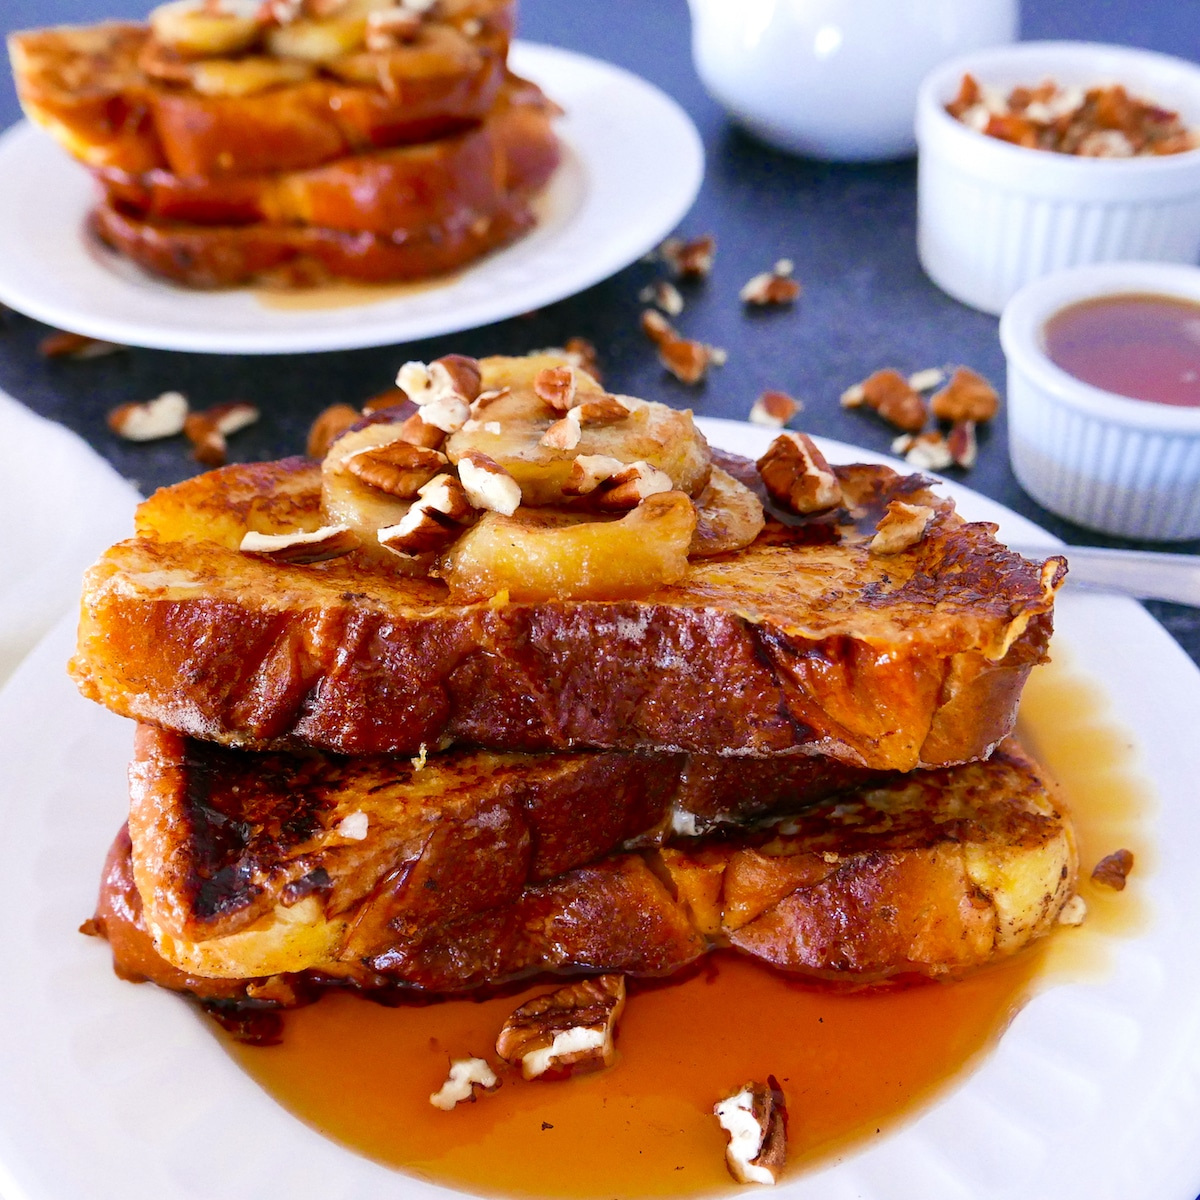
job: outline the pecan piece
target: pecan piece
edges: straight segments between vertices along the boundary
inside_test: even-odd
[[[485,1059],[476,1058],[464,1058],[451,1061],[448,1078],[437,1092],[430,1095],[430,1104],[444,1111],[451,1111],[461,1102],[477,1100],[477,1090],[494,1091],[501,1083]]]
[[[444,548],[462,533],[462,528],[473,516],[474,510],[460,481],[449,474],[440,474],[418,489],[418,498],[397,524],[379,529],[376,536],[381,545],[399,554],[410,557]]]
[[[533,386],[534,393],[555,412],[561,415],[572,409],[576,402],[577,384],[574,368],[568,365],[544,368],[534,377]]]
[[[764,484],[772,499],[782,507],[798,514],[806,514],[830,509],[842,503],[842,491],[836,475],[823,455],[811,438],[802,433],[787,431],[778,436],[756,464]]]
[[[183,431],[188,412],[188,403],[183,394],[176,391],[168,391],[153,399],[145,402],[124,404],[112,410],[107,417],[108,426],[116,435],[131,441],[148,441],[174,436]]]
[[[441,471],[449,461],[443,453],[402,440],[397,440],[375,447],[365,448],[346,457],[343,464],[348,471],[363,483],[400,499],[411,499],[417,496],[419,489]]]
[[[1127,875],[1132,871],[1134,864],[1134,855],[1127,849],[1120,849],[1104,857],[1092,870],[1091,877],[1096,884],[1120,891],[1125,889]]]
[[[999,407],[999,398],[997,392],[987,380],[968,368],[959,366],[955,371],[949,383],[932,397],[930,402],[933,413],[937,419],[955,423],[965,421],[980,423],[990,421],[996,414]]]
[[[868,547],[870,553],[878,555],[889,555],[898,553],[915,545],[923,538],[927,528],[936,513],[932,507],[912,504],[899,500],[891,500],[878,524],[876,533]]]
[[[358,539],[348,525],[331,525],[312,532],[300,532],[270,535],[249,531],[243,536],[239,549],[244,553],[266,558],[279,563],[302,564],[318,562],[341,556],[355,549],[358,544]]]
[[[913,433],[919,432],[926,424],[928,412],[925,400],[898,371],[883,368],[845,391],[841,397],[841,406],[849,408],[864,406],[878,413],[880,417],[899,429]]]
[[[225,464],[227,452],[227,437],[256,422],[260,416],[259,410],[253,405],[243,402],[232,402],[187,415],[184,425],[184,432],[192,446],[192,455],[195,460],[209,467],[216,467]]]
[[[714,235],[706,234],[690,240],[675,238],[667,238],[659,247],[659,255],[676,277],[698,279],[707,277],[711,272],[715,255],[716,243]]]
[[[918,434],[904,434],[894,440],[891,447],[893,453],[901,455],[908,464],[922,470],[940,471],[952,465],[954,457],[946,438],[936,430]]]
[[[488,455],[478,451],[470,451],[457,463],[460,481],[473,507],[483,510],[495,511],[510,517],[521,504],[521,489],[515,478],[502,466]]]
[[[786,1106],[783,1094],[776,1079],[769,1075],[767,1085],[748,1081],[739,1091],[717,1103],[712,1110],[729,1139],[726,1149],[726,1164],[736,1182],[772,1185],[777,1182],[786,1160]]]
[[[638,299],[644,304],[651,304],[670,316],[678,316],[684,310],[684,300],[678,289],[669,281],[662,280],[645,286],[639,293]]]
[[[801,290],[800,284],[790,277],[795,267],[790,259],[780,259],[774,266],[772,271],[761,273],[751,278],[740,290],[739,297],[743,303],[761,306],[790,304],[799,297]]]
[[[516,1009],[506,1021],[497,1039],[496,1052],[503,1060],[520,1066],[525,1079],[537,1078],[550,1071],[561,1072],[569,1068],[594,1068],[611,1065],[615,1058],[614,1030],[625,1004],[625,981],[623,975],[607,974],[581,980],[534,999]]]
[[[762,393],[751,408],[748,419],[752,423],[770,427],[781,428],[802,410],[803,406],[800,401],[781,391],[769,389]]]
[[[104,357],[125,350],[127,346],[80,334],[64,331],[60,331],[43,337],[38,345],[38,353],[46,359],[66,358],[81,361]]]

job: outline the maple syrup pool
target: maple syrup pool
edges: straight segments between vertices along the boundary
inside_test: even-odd
[[[552,1197],[685,1196],[734,1187],[724,1167],[724,1136],[711,1113],[713,1103],[749,1080],[777,1076],[790,1109],[787,1179],[888,1133],[958,1081],[987,1053],[1034,990],[1065,974],[1075,979],[1104,973],[1106,940],[1141,927],[1136,890],[1106,894],[1086,878],[1092,864],[1117,847],[1132,848],[1142,871],[1148,855],[1140,829],[1147,805],[1131,768],[1132,749],[1108,721],[1100,692],[1057,663],[1035,672],[1022,705],[1022,737],[1064,789],[1079,834],[1082,890],[1090,915],[1081,929],[1061,929],[1034,950],[952,984],[926,983],[849,992],[806,983],[731,953],[719,954],[682,978],[658,984],[634,984],[618,1030],[618,1060],[614,1068],[562,1082],[524,1080],[506,1071],[501,1089],[446,1114],[427,1099],[444,1082],[450,1057],[494,1057],[495,1034],[514,1007],[547,985],[488,999],[388,1008],[341,993],[285,1015],[282,1045],[258,1049],[225,1039],[229,1051],[273,1097],[312,1127],[363,1155],[440,1184],[475,1192]]]

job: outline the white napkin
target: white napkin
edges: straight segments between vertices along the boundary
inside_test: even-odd
[[[139,498],[135,489],[77,435],[32,413],[0,390],[0,685],[62,614],[78,602],[82,572],[110,544],[132,534],[132,511]]]

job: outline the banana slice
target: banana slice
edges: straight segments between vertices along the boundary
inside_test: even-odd
[[[324,65],[363,47],[367,25],[366,16],[340,16],[322,19],[299,19],[288,24],[271,28],[265,34],[266,47],[273,56]]]
[[[345,524],[359,535],[363,552],[389,566],[403,566],[406,562],[378,543],[377,530],[398,524],[411,507],[411,499],[399,499],[360,480],[347,466],[347,460],[358,453],[396,441],[399,430],[398,424],[382,423],[346,433],[334,443],[322,464],[321,505],[325,524]]]
[[[411,43],[380,51],[362,51],[348,54],[326,64],[331,72],[346,82],[377,86],[394,85],[402,81],[472,73],[479,69],[481,62],[480,51],[465,35],[451,26],[435,23],[425,23]]]
[[[581,426],[578,444],[566,449],[541,444],[547,430],[562,417],[535,393],[533,383],[543,370],[568,364],[559,356],[539,355],[526,358],[489,358],[481,361],[483,390],[509,390],[476,412],[472,421],[449,438],[444,449],[454,464],[471,451],[486,454],[506,469],[520,484],[524,505],[549,506],[567,503],[571,497],[563,489],[577,455],[604,455],[628,464],[641,461],[667,473],[675,489],[694,497],[700,494],[709,480],[711,454],[708,444],[694,425],[690,411],[675,410],[661,404],[623,397],[616,398],[629,409],[629,416],[615,423]],[[577,368],[575,372],[575,401],[582,403],[608,396],[593,378]]]
[[[172,0],[152,10],[149,20],[155,39],[185,56],[198,58],[236,54],[254,47],[262,29],[251,13],[212,12],[195,0]]]
[[[682,578],[688,567],[687,555],[697,520],[691,498],[677,491],[654,494],[618,520],[598,520],[520,509],[511,517],[489,511],[454,543],[436,569],[449,586],[455,603],[477,602],[506,591],[511,600],[593,599],[614,600],[638,597]]]
[[[722,469],[713,466],[708,484],[695,501],[698,520],[689,551],[692,557],[711,556],[741,549],[753,542],[765,525],[763,505],[752,491]]]
[[[303,61],[262,56],[250,56],[238,59],[208,59],[199,61],[191,65],[191,85],[201,95],[217,97],[243,97],[263,92],[275,87],[303,82],[313,77],[316,72],[314,65]]]

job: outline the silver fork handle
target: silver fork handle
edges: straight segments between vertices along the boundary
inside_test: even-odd
[[[1043,559],[1054,554],[1064,554],[1069,564],[1068,581],[1119,593],[1140,599],[1164,600],[1200,608],[1200,556],[1146,551],[1074,546],[1067,546],[1057,550],[1024,546],[1011,546],[1028,557]]]

